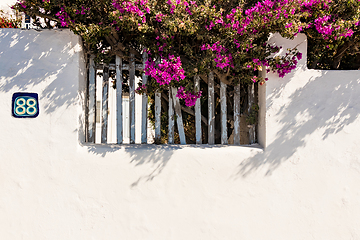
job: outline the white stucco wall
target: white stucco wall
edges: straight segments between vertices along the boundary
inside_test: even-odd
[[[340,72],[307,70],[303,62],[294,73],[283,79],[270,75],[268,83],[261,87],[263,108],[262,137],[265,150],[259,147],[232,147],[160,146],[150,145],[142,146],[88,145],[83,143],[83,88],[85,72],[79,39],[68,31],[28,31],[0,29],[0,175],[0,239],[135,239],[182,239],[287,239],[360,239],[358,224],[360,220],[360,164],[359,149],[360,119],[359,115],[360,75],[357,71]],[[16,91],[38,92],[40,101],[40,116],[34,119],[16,119],[11,116],[11,96]],[[306,50],[306,40],[301,34],[293,43],[275,36],[272,40],[284,43],[284,48],[301,43],[302,52]]]
[[[1,0],[0,3],[0,10],[1,10],[5,13],[11,15],[9,14],[13,14],[13,11],[11,10],[11,6],[15,4],[16,2],[16,0]]]

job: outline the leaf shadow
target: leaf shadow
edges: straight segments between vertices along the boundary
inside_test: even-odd
[[[332,135],[340,132],[348,125],[352,123],[359,118],[360,110],[359,98],[360,94],[360,71],[337,71],[305,70],[305,72],[293,75],[292,81],[307,81],[301,88],[297,88],[285,101],[283,95],[278,93],[288,87],[287,84],[281,84],[275,89],[277,92],[272,101],[266,104],[273,108],[278,108],[276,112],[272,112],[270,118],[276,118],[276,125],[269,125],[271,127],[280,127],[271,142],[266,147],[265,151],[243,161],[239,166],[236,176],[245,177],[254,172],[260,169],[265,169],[265,175],[270,175],[284,162],[294,157],[299,149],[304,148],[308,145],[307,138],[316,131],[322,132],[322,137],[316,141],[323,142]],[[306,71],[310,71],[313,76],[308,81],[306,80]]]
[[[81,51],[81,47],[78,42],[78,37],[68,30],[47,30],[41,31],[13,29],[0,29],[0,67],[1,71],[0,80],[0,91],[4,93],[21,91],[22,92],[31,90],[39,93],[40,109],[40,114],[43,112],[50,114],[60,107],[68,107],[76,102],[78,95],[78,83],[74,79],[78,80],[80,76],[85,76],[86,73],[82,72],[79,66],[83,61],[77,52]],[[76,76],[70,74],[77,72],[80,74]]]

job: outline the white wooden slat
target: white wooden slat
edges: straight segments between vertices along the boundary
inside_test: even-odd
[[[215,138],[214,134],[215,130],[215,122],[214,107],[215,103],[214,90],[214,73],[212,72],[210,72],[208,78],[208,143],[209,145],[213,145],[215,142]]]
[[[129,112],[130,132],[130,144],[134,144],[135,142],[135,63],[134,54],[132,53],[130,53],[129,72]]]
[[[227,129],[227,111],[226,96],[226,92],[227,86],[225,83],[221,82],[220,83],[220,95],[221,113],[221,144],[225,145],[228,144]]]
[[[202,138],[201,119],[201,104],[200,99],[199,97],[196,101],[195,106],[195,120],[196,138],[196,144],[202,144]],[[200,91],[200,78],[198,75],[194,77],[194,81],[195,89],[196,91]]]
[[[142,97],[142,109],[141,114],[142,112],[141,129],[141,142],[142,144],[146,144],[147,142],[147,134],[148,116],[148,96],[145,94],[143,94]],[[148,58],[148,55],[144,50],[143,55],[143,68],[145,68],[145,62],[146,62]],[[145,73],[143,73],[142,76],[142,84],[145,85],[147,84],[147,77]]]
[[[252,111],[251,110],[251,108],[254,103],[255,98],[255,94],[254,83],[253,83],[248,86],[248,112]],[[251,144],[255,143],[256,136],[255,135],[255,125],[249,125],[249,143]]]
[[[155,96],[155,143],[158,143],[159,145],[161,138],[161,128],[160,130],[161,122],[161,93],[158,91],[156,91]]]
[[[123,112],[122,105],[122,85],[123,81],[122,74],[122,67],[121,69],[122,63],[122,59],[118,56],[116,56],[116,102],[117,100],[116,107],[116,114],[117,138],[117,143],[122,145],[123,141],[123,119],[122,110]]]
[[[240,145],[240,84],[239,84],[234,87],[234,144],[236,145]]]
[[[168,96],[169,100],[168,117],[169,118],[168,121],[169,121],[168,126],[168,144],[173,144],[174,142],[174,112],[173,101],[172,96],[171,89],[169,89],[169,93]]]
[[[266,119],[266,110],[265,112],[266,106],[266,82],[264,85],[260,85],[260,83],[259,82],[257,86],[258,88],[258,99],[256,99],[258,103],[259,107],[258,118],[258,123],[256,127],[256,136],[257,142],[261,145],[259,146],[265,147],[266,145],[266,128],[265,130],[266,123],[265,125]],[[266,66],[262,65],[262,71],[259,72],[259,75],[264,79],[266,79],[267,75]]]
[[[95,143],[96,122],[96,76],[95,72],[94,55],[91,55],[90,59],[89,60],[89,68],[88,95],[88,127],[87,142],[94,143]]]
[[[177,118],[177,124],[180,141],[180,144],[186,144],[186,140],[183,123],[182,117],[181,108],[180,102],[178,97],[176,97],[177,91],[177,89],[173,87],[171,87],[172,96],[173,100],[174,107]]]
[[[107,143],[108,120],[108,104],[109,84],[109,69],[107,64],[104,64],[103,73],[103,81],[102,88],[103,86],[102,97],[102,112],[101,139],[101,143]]]

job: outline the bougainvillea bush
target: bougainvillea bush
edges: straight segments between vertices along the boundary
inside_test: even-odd
[[[139,87],[138,93],[146,92],[151,95],[155,90],[166,91],[171,85],[178,88],[178,97],[184,99],[183,103],[191,107],[201,95],[200,89],[194,89],[193,78],[196,74],[203,79],[202,84],[207,83],[207,75],[211,71],[215,74],[217,83],[223,82],[228,85],[229,99],[233,96],[231,92],[232,86],[241,83],[242,89],[246,89],[246,85],[253,82],[263,84],[266,80],[257,75],[258,70],[272,71],[283,77],[295,68],[302,55],[297,49],[283,49],[279,46],[267,45],[269,34],[279,32],[283,37],[292,38],[299,33],[304,33],[308,36],[310,49],[308,61],[310,66],[324,68],[339,68],[341,60],[346,58],[347,53],[356,53],[358,44],[360,2],[356,0],[196,0],[100,0],[94,1],[80,0],[19,0],[15,8],[26,13],[35,19],[40,17],[46,20],[42,27],[53,27],[52,20],[57,28],[69,28],[75,33],[81,36],[87,53],[96,55],[97,61],[111,61],[116,54],[126,60],[131,52],[139,62],[144,50],[149,56],[144,72],[150,77],[147,85]],[[279,51],[287,52],[280,57],[274,53]]]
[[[300,32],[304,32],[317,43],[318,50],[322,48],[331,49],[336,56],[336,50],[357,38],[359,26],[359,0],[265,0],[261,1],[243,0],[132,0],[100,0],[96,1],[74,0],[20,0],[14,7],[34,17],[37,16],[56,21],[58,27],[67,27],[82,37],[87,51],[97,55],[99,59],[110,59],[114,55],[118,55],[126,59],[132,51],[139,59],[145,47],[150,57],[145,70],[153,80],[148,83],[160,88],[169,85],[181,87],[182,92],[177,94],[183,98],[199,96],[193,88],[193,76],[197,74],[204,78],[209,71],[213,71],[219,80],[230,85],[242,82],[258,81],[262,83],[266,80],[254,75],[255,71],[264,67],[278,73],[281,78],[294,69],[301,56],[295,49],[290,49],[287,57],[273,58],[271,54],[279,50],[279,46],[270,46],[266,44],[270,33],[278,32],[285,37],[292,38]],[[155,58],[161,59],[159,64],[155,64]],[[186,101],[191,104],[195,101]]]

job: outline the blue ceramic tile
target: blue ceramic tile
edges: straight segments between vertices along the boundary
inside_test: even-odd
[[[34,93],[17,92],[19,93],[14,93],[12,99],[12,113],[13,117],[18,118],[34,118],[38,116],[39,114],[39,109],[38,94]]]

